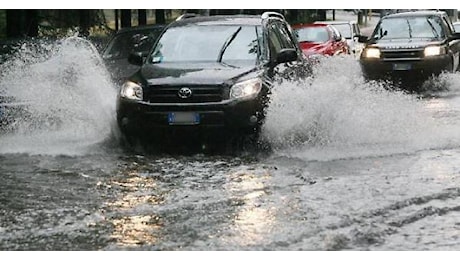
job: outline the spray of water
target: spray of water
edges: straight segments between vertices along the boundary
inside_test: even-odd
[[[427,103],[414,95],[394,90],[384,82],[365,82],[362,76],[359,64],[356,60],[350,57],[325,57],[314,67],[313,76],[303,82],[285,82],[274,88],[271,105],[268,110],[263,132],[264,137],[268,140],[278,153],[300,156],[309,160],[328,160],[368,156],[379,156],[397,153],[408,153],[423,149],[448,146],[454,143],[460,144],[460,140],[455,133],[460,127],[456,126],[448,130],[440,127],[441,123],[435,119],[427,108]]]
[[[79,154],[88,152],[89,148],[110,138],[113,132],[116,90],[105,67],[95,47],[87,40],[77,37],[69,37],[58,41],[25,43],[20,47],[14,56],[9,58],[2,66],[0,86],[2,94],[13,98],[15,104],[20,104],[20,111],[12,115],[14,123],[0,137],[0,153],[60,154]]]

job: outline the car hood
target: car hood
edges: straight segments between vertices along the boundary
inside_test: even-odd
[[[205,63],[172,63],[150,64],[145,64],[140,71],[140,76],[150,85],[180,85],[191,84],[220,85],[225,83],[234,81],[241,78],[255,76],[257,70],[256,66],[245,63],[237,65],[234,64],[230,65],[224,63],[212,62]]]
[[[324,54],[325,49],[328,45],[327,42],[323,43],[307,42],[300,42],[299,45],[305,55],[320,54]]]
[[[385,40],[381,39],[376,43],[372,43],[368,45],[373,46],[374,46],[378,47],[382,49],[414,49],[423,48],[429,45],[435,44],[439,44],[441,42],[437,39],[429,38],[410,38],[408,39],[391,39]]]

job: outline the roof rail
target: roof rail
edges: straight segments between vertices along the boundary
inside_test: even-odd
[[[276,17],[280,19],[285,20],[285,17],[281,14],[277,12],[271,12],[267,11],[269,12],[264,12],[261,16],[262,19],[266,19],[270,17]]]
[[[198,16],[198,14],[192,13],[186,13],[181,15],[174,21],[184,20],[182,19],[190,18]]]

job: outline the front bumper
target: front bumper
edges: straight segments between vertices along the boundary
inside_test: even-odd
[[[366,78],[375,80],[382,79],[388,79],[392,80],[397,79],[405,81],[421,81],[429,79],[432,76],[436,76],[445,71],[452,71],[452,58],[448,55],[440,55],[438,56],[428,57],[414,60],[406,59],[396,59],[386,60],[382,59],[362,58],[360,59],[360,63],[363,73]]]
[[[260,124],[263,120],[264,101],[260,96],[252,99],[237,101],[236,100],[207,103],[151,103],[139,101],[135,101],[119,97],[117,103],[117,122],[122,132],[131,135],[151,135],[157,133],[168,133],[182,131],[190,133],[193,132],[218,132],[224,130],[231,132],[250,131]],[[170,122],[171,113],[177,113],[186,112],[193,113],[197,117],[197,122],[193,123],[175,124]]]

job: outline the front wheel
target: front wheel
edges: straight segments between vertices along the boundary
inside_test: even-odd
[[[253,154],[261,152],[269,151],[270,147],[269,143],[263,138],[262,138],[260,125],[248,131],[242,131],[235,134],[230,137],[226,142],[225,147],[226,153],[233,154],[242,154],[249,153]]]

